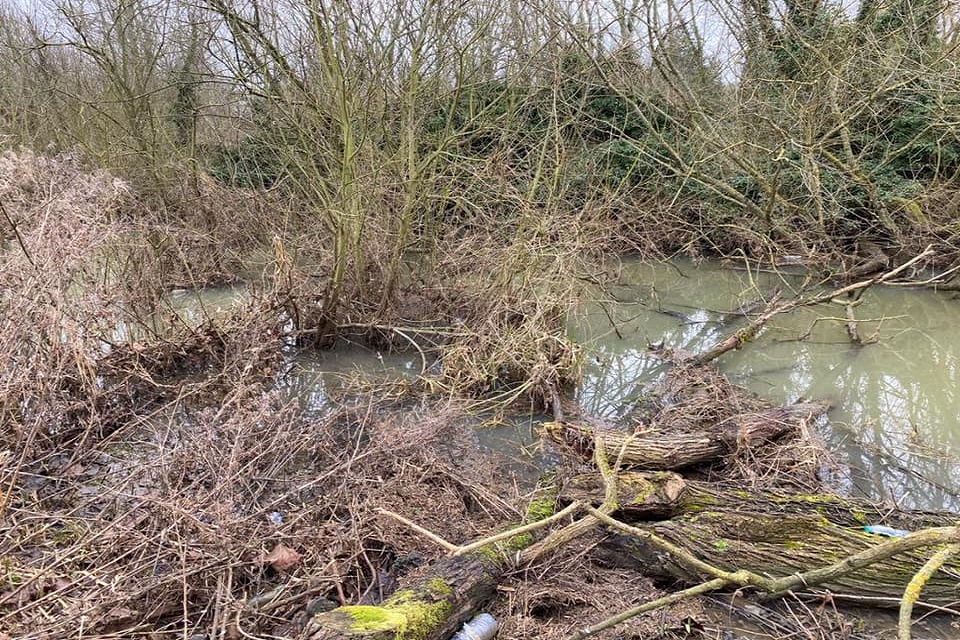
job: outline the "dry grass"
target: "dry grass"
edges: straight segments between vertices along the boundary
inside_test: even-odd
[[[509,577],[501,587],[502,596],[494,611],[501,624],[500,637],[513,639],[534,638],[557,640],[568,637],[576,630],[643,602],[658,598],[664,592],[633,569],[613,567],[598,550],[605,537],[600,533],[584,536],[567,545],[547,562],[526,568]],[[698,601],[677,604],[649,615],[632,618],[623,624],[594,636],[603,640],[677,638],[685,637],[685,622],[703,614]]]
[[[18,638],[194,637],[289,636],[308,613],[340,604],[377,602],[415,568],[438,556],[439,550],[377,512],[380,507],[399,512],[454,543],[467,542],[519,518],[523,497],[497,456],[479,449],[463,405],[389,413],[368,397],[309,412],[280,385],[298,341],[320,330],[316,302],[324,290],[323,250],[313,266],[300,262],[290,239],[277,235],[273,245],[271,289],[251,295],[228,315],[186,322],[173,313],[165,295],[171,286],[216,281],[236,267],[213,240],[223,236],[234,249],[246,242],[225,216],[211,220],[209,230],[186,231],[139,203],[122,181],[84,169],[70,157],[45,158],[25,152],[0,156],[0,202],[5,202],[7,248],[0,255],[0,551],[0,629]],[[578,377],[579,355],[565,332],[566,316],[603,236],[589,209],[540,219],[542,226],[454,238],[425,259],[433,266],[402,282],[400,303],[381,309],[362,296],[344,303],[342,328],[387,347],[417,345],[425,366],[416,389],[504,404],[522,400],[544,408]],[[655,588],[634,573],[600,564],[591,537],[510,579],[496,607],[505,638],[562,637],[575,627],[657,594]],[[749,410],[756,404],[711,369],[680,368],[656,391],[655,407],[666,424],[701,424]],[[609,637],[672,637],[699,610],[693,605],[633,621]],[[207,207],[244,196],[207,184]],[[371,253],[373,275],[383,255]],[[377,287],[361,277],[350,286]]]
[[[40,465],[31,460],[20,469],[7,511],[3,542],[6,560],[0,610],[3,627],[22,639],[65,636],[82,619],[81,637],[103,637],[111,633],[178,638],[198,632],[272,634],[287,633],[308,604],[374,602],[390,591],[397,575],[436,556],[436,551],[375,513],[380,506],[400,510],[453,540],[468,540],[517,515],[493,476],[496,465],[455,462],[450,442],[468,435],[446,415],[378,419],[370,406],[331,412],[323,418],[305,418],[295,400],[273,391],[254,395],[247,392],[227,395],[218,406],[192,411],[177,406],[136,421],[80,456],[52,455]]]

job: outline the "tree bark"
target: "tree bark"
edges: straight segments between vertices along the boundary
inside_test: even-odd
[[[744,448],[750,448],[774,439],[799,426],[800,422],[819,416],[829,409],[828,403],[802,403],[734,416],[720,421],[709,428],[688,433],[660,430],[655,427],[631,433],[598,427],[558,422],[545,423],[543,427],[553,440],[570,446],[587,459],[592,457],[594,439],[598,436],[602,438],[611,459],[618,459],[625,466],[643,469],[672,470],[685,468],[712,461]]]
[[[855,527],[837,524],[810,509],[805,513],[786,515],[778,512],[712,510],[659,522],[648,527],[656,535],[691,551],[701,560],[723,570],[732,571],[745,568],[754,573],[774,578],[788,576],[832,565],[889,539],[866,532],[861,525]],[[853,598],[862,604],[897,607],[913,575],[924,565],[929,556],[929,550],[918,549],[905,552],[827,581],[806,591],[814,594]],[[630,559],[626,564],[651,575],[658,574],[692,584],[702,582],[704,577],[666,556],[658,549],[645,541],[618,536],[610,543],[615,557]],[[924,603],[946,607],[960,599],[960,563],[951,558],[924,586]]]
[[[802,494],[777,491],[750,491],[684,479],[673,473],[622,472],[617,478],[620,509],[612,514],[623,522],[647,521],[642,528],[694,553],[699,559],[727,572],[744,569],[773,578],[801,573],[831,565],[889,539],[869,532],[864,527],[881,524],[899,532],[951,526],[957,521],[954,513],[893,511],[865,501],[828,494]],[[917,549],[883,560],[808,590],[812,593],[851,597],[864,604],[897,607],[907,585],[929,556],[929,550]],[[635,569],[649,575],[675,579],[691,584],[702,582],[703,576],[664,554],[662,550],[645,541],[618,535],[607,541],[601,553],[605,562]],[[924,585],[923,602],[941,607],[960,600],[960,560],[949,559]],[[575,501],[597,505],[603,497],[603,481],[592,473],[573,477],[561,491],[560,501]]]
[[[344,606],[315,616],[309,621],[301,637],[311,640],[327,640],[361,638],[365,640],[393,640],[401,635],[406,640],[446,640],[481,607],[493,597],[506,565],[493,553],[478,552],[467,556],[445,557],[431,567],[427,575],[410,588],[396,592],[381,604],[374,606],[360,605]]]

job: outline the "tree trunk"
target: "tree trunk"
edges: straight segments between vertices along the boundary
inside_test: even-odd
[[[571,446],[583,457],[592,458],[595,438],[600,435],[611,459],[619,459],[625,466],[646,469],[669,470],[680,469],[712,461],[745,448],[749,448],[774,439],[799,426],[800,422],[824,414],[830,406],[825,403],[804,403],[734,416],[720,421],[708,428],[687,433],[650,428],[631,433],[596,427],[558,422],[547,423],[543,425],[549,435],[558,442]]]
[[[866,531],[865,526],[885,525],[891,533],[954,525],[956,514],[931,512],[891,511],[863,500],[845,498],[831,494],[800,494],[775,491],[750,491],[683,479],[678,474],[627,472],[618,475],[618,498],[621,508],[614,515],[623,521],[648,521],[643,528],[693,553],[702,560],[728,572],[743,569],[773,577],[786,576],[827,566],[884,541],[885,537]],[[930,549],[917,549],[871,565],[810,590],[814,593],[851,597],[863,604],[897,607],[909,580],[929,557]],[[615,536],[605,546],[605,561],[630,567],[649,575],[672,578],[693,584],[702,582],[704,577],[666,556],[662,550],[637,539]],[[952,559],[924,586],[923,601],[940,607],[960,600],[960,560]],[[603,482],[596,474],[584,474],[573,478],[561,492],[561,500],[599,504],[603,498]]]

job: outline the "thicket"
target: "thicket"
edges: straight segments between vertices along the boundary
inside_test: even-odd
[[[58,0],[29,9],[9,2],[0,13],[0,144],[71,155],[129,181],[139,206],[123,213],[142,223],[155,260],[165,262],[171,285],[229,279],[243,270],[243,257],[260,247],[285,290],[287,310],[304,336],[326,344],[344,323],[369,326],[426,317],[473,326],[489,322],[489,300],[555,300],[554,309],[536,315],[554,335],[561,328],[567,299],[601,252],[799,255],[826,265],[907,252],[933,240],[947,259],[954,254],[960,143],[957,132],[957,31],[951,6],[939,0],[906,3],[862,2],[855,11],[815,0],[684,3],[566,3],[500,0],[464,5],[432,0],[347,2],[87,0]],[[489,386],[490,372],[470,382],[479,389]],[[507,329],[522,314],[504,314]]]
[[[856,14],[831,3],[801,0],[778,6],[765,2],[588,4],[489,2],[467,8],[434,1],[350,3],[210,0],[197,4],[123,0],[49,2],[30,14],[15,4],[3,9],[0,114],[5,146],[81,151],[86,160],[132,180],[149,201],[188,219],[193,213],[182,182],[206,174],[226,185],[285,193],[293,216],[323,218],[340,271],[365,272],[362,244],[388,245],[386,298],[402,251],[431,245],[448,229],[495,221],[515,230],[526,217],[616,200],[605,216],[618,219],[665,251],[697,245],[723,252],[748,239],[798,250],[823,245],[845,249],[856,235],[900,241],[932,222],[947,223],[954,213],[928,197],[954,187],[960,156],[955,117],[958,85],[953,15],[941,0],[904,3],[862,2]]]
[[[179,638],[202,629],[242,629],[238,610],[257,606],[264,575],[285,571],[283,557],[258,553],[261,539],[355,541],[309,560],[309,575],[328,576],[304,593],[337,591],[338,602],[357,601],[376,580],[374,550],[405,548],[390,536],[377,543],[360,532],[386,494],[408,503],[430,467],[456,508],[437,525],[466,526],[458,510],[473,504],[504,514],[510,507],[420,446],[449,438],[447,417],[380,431],[354,411],[309,417],[280,396],[293,350],[353,333],[378,346],[420,349],[424,374],[402,391],[481,397],[503,404],[522,398],[559,410],[563,387],[576,379],[580,353],[566,333],[566,314],[586,289],[603,283],[610,253],[743,255],[769,259],[789,253],[852,274],[858,256],[873,266],[933,242],[940,260],[957,259],[959,38],[951,6],[941,1],[862,2],[854,14],[822,0],[666,2],[322,0],[41,0],[36,5],[0,0],[0,512],[5,581],[0,586],[0,628],[28,637],[100,635],[148,627]],[[243,278],[251,283],[250,300],[225,321],[184,322],[170,305],[169,290]],[[279,503],[327,506],[275,524]],[[374,482],[399,478],[391,494]],[[269,607],[293,608],[285,596]]]

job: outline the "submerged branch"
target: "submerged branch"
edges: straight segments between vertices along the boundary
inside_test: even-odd
[[[698,364],[705,364],[732,350],[737,350],[755,338],[770,319],[777,315],[787,313],[801,307],[818,305],[840,297],[862,292],[872,286],[884,283],[902,273],[920,261],[934,254],[932,246],[928,246],[925,250],[908,261],[897,267],[876,277],[834,289],[828,292],[809,297],[799,297],[778,305],[776,298],[772,300],[765,311],[746,327],[725,338],[703,353],[691,359]]]

